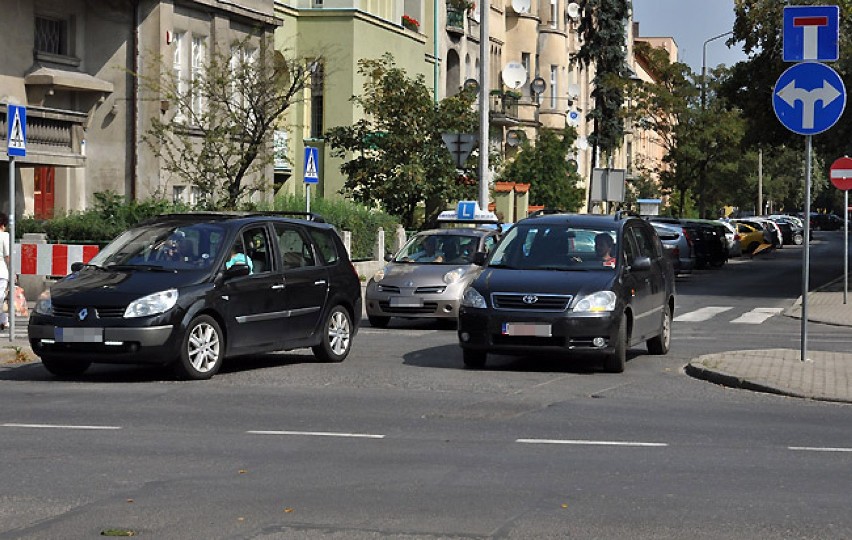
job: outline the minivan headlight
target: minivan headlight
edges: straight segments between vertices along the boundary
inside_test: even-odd
[[[487,306],[485,298],[475,289],[472,287],[468,287],[465,291],[462,298],[461,304],[466,307],[482,309],[485,309]]]
[[[578,312],[610,312],[615,310],[617,298],[615,293],[611,291],[599,291],[592,294],[580,298],[576,304],[573,311]]]
[[[35,312],[42,315],[53,315],[53,311],[51,295],[49,289],[41,293],[37,299],[35,306]]]
[[[178,299],[178,290],[173,288],[168,290],[151,294],[133,301],[127,308],[124,314],[124,318],[134,318],[155,315],[163,313],[174,307]]]
[[[464,268],[459,267],[448,272],[443,276],[443,281],[447,284],[452,284],[460,280],[464,276],[465,272]]]

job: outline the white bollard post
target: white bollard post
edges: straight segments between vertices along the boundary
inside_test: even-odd
[[[384,261],[385,251],[385,233],[383,228],[379,227],[377,232],[376,243],[374,247],[374,259],[380,261]]]

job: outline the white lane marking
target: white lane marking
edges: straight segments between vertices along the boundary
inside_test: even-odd
[[[783,308],[756,308],[750,311],[731,321],[732,323],[755,324],[760,324],[769,318],[783,311]]]
[[[285,431],[263,430],[252,430],[245,432],[250,434],[269,435],[286,435],[309,436],[337,437],[352,438],[360,438],[381,439],[385,438],[385,435],[375,434],[346,433],[330,432],[318,432],[296,431]]]
[[[380,329],[362,326],[359,330],[359,333],[372,334],[376,335],[381,334],[385,335],[390,334],[404,336],[422,337],[434,334],[445,333],[440,330],[416,330],[394,329]]]
[[[65,425],[43,424],[3,423],[5,424],[0,424],[0,427],[25,428],[50,429],[90,430],[119,430],[123,427],[117,426],[102,426],[80,425]]]
[[[698,322],[705,321],[719,314],[732,309],[732,307],[719,307],[709,306],[711,307],[706,307],[690,312],[678,316],[673,319],[676,322]]]
[[[789,450],[798,451],[826,452],[852,452],[852,448],[830,447],[799,447],[792,446],[788,447]]]
[[[568,440],[546,439],[518,439],[514,442],[528,444],[553,444],[576,445],[603,446],[617,446],[640,447],[668,447],[667,443],[636,442],[622,441],[604,441],[582,440]]]

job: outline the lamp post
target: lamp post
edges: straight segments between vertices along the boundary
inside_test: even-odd
[[[711,42],[733,34],[733,31],[729,31],[705,40],[703,44],[702,57],[701,90],[701,111],[704,112],[706,107],[706,47]],[[699,181],[699,218],[704,218],[705,206],[705,188],[707,172],[707,167],[709,163],[709,156],[702,166]]]

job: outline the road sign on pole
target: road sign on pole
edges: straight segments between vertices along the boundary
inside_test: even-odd
[[[786,6],[783,10],[783,62],[798,62],[809,61],[828,62],[837,61],[839,57],[839,6]]]
[[[442,133],[442,140],[452,155],[454,160],[455,166],[460,169],[464,168],[465,163],[477,142],[477,134],[467,133],[447,132],[449,133]]]
[[[320,171],[318,155],[318,148],[314,147],[305,147],[304,179],[304,183],[309,184],[317,184],[319,181],[319,171]]]
[[[845,209],[844,216],[844,290],[843,303],[847,304],[848,288],[848,232],[849,210],[849,190],[852,189],[852,158],[844,156],[834,161],[830,168],[830,179],[832,183],[836,188],[844,191],[844,205]]]
[[[846,100],[846,92],[844,83],[836,71],[827,65],[815,62],[806,62],[791,66],[777,80],[773,94],[773,107],[776,115],[783,125],[795,133],[803,135],[812,135],[821,133],[832,127],[840,118],[845,108]]]
[[[26,108],[22,106],[8,105],[7,110],[7,150],[8,156],[21,157],[26,157]]]

